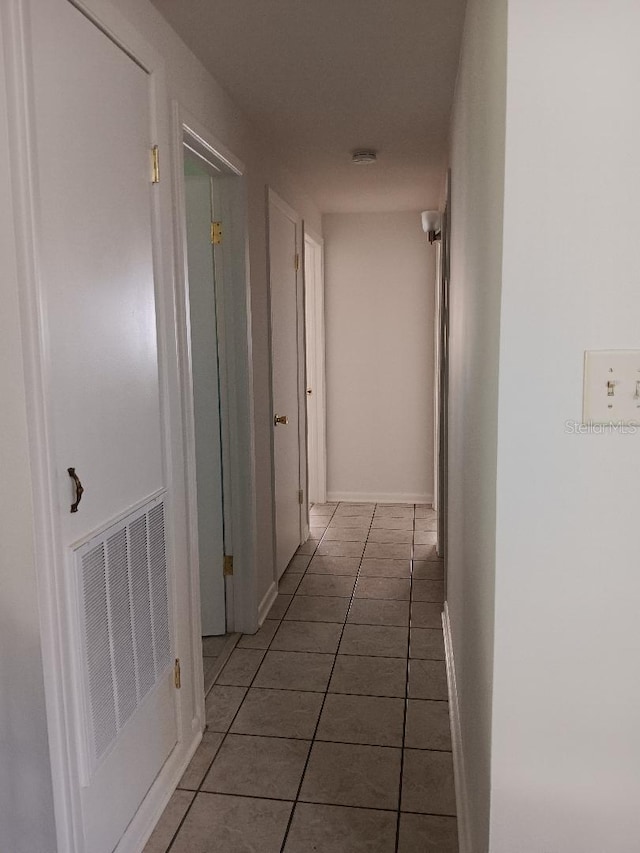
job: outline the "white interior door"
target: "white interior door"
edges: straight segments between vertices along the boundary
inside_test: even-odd
[[[300,493],[301,487],[300,420],[300,386],[301,372],[300,345],[301,329],[299,323],[301,318],[297,264],[299,222],[296,214],[270,190],[269,199],[269,239],[271,318],[272,396],[274,420],[274,476],[276,536],[276,564],[278,577],[282,574],[301,542],[301,510]]]
[[[224,521],[219,363],[214,258],[211,238],[212,206],[212,177],[195,159],[185,158],[185,194],[188,282],[190,313],[190,341],[194,420],[198,525],[198,547],[200,575],[202,632],[205,636],[225,633],[225,583],[223,573],[224,547]]]
[[[155,299],[151,165],[151,77],[68,0],[31,0],[30,8],[34,117],[38,275],[46,333],[47,407],[58,501],[55,511],[62,559],[66,562],[68,611],[61,622],[68,627],[75,681],[70,698],[76,704],[81,809],[86,853],[111,853],[177,740],[170,598],[165,531],[169,530],[169,502],[165,484]],[[73,467],[85,490],[76,512],[71,508],[78,496],[68,473]]]

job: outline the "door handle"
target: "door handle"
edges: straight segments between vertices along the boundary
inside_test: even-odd
[[[279,424],[287,425],[288,423],[288,416],[284,415],[280,416],[276,414],[274,417],[274,426],[277,426]]]
[[[69,475],[73,481],[75,489],[75,501],[71,504],[70,511],[72,513],[76,513],[84,491],[84,489],[74,467],[67,468]]]

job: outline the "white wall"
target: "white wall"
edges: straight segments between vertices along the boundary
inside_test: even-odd
[[[452,199],[450,375],[449,490],[449,526],[447,595],[457,679],[463,749],[466,766],[469,826],[472,853],[486,853],[488,844],[491,759],[491,716],[495,550],[497,409],[501,279],[506,70],[506,0],[469,0],[453,116],[451,143]],[[516,844],[510,853],[521,852]]]
[[[640,458],[639,435],[570,435],[564,421],[581,419],[582,361],[584,349],[640,348],[640,167],[640,113],[638,106],[640,7],[636,0],[613,0],[605,5],[591,0],[510,0],[509,23],[503,293],[500,367],[491,853],[635,853],[640,847],[640,579],[638,549]]]
[[[328,499],[352,500],[431,501],[433,496],[433,324],[435,269],[435,251],[422,231],[419,212],[381,214],[332,214],[323,216],[325,244],[325,278]]]

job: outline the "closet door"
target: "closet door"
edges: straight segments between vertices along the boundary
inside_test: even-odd
[[[86,853],[111,853],[177,740],[169,578],[165,537],[170,509],[165,485],[154,280],[151,87],[149,74],[68,0],[30,0],[29,9],[32,74],[37,259],[45,348],[47,408],[58,502],[53,509],[66,574],[68,611],[61,622],[68,626],[78,730],[80,796]]]

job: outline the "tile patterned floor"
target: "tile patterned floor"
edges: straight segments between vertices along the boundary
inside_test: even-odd
[[[409,853],[457,853],[457,829],[442,626],[443,573],[435,552],[435,512],[423,505],[342,504],[317,505],[311,509],[311,538],[298,551],[281,580],[279,596],[259,633],[242,637],[207,696],[207,732],[144,853]]]

